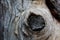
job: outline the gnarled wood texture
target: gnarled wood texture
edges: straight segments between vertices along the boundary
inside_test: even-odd
[[[1,4],[3,4],[4,9],[3,7],[4,13],[4,40],[60,40],[60,24],[52,15],[47,6],[45,2],[47,1],[45,0],[1,0]],[[42,16],[45,22],[45,27],[40,31],[32,31],[30,28],[30,27],[27,22],[27,19],[30,19],[27,17],[29,17],[31,13],[32,15],[32,13],[36,15]],[[34,23],[30,23],[33,24],[34,27],[35,23]],[[39,19],[40,21],[41,23],[41,19]],[[33,15],[34,19],[36,18],[34,17]],[[35,22],[36,20],[33,21]],[[39,16],[38,18],[40,18]],[[31,19],[33,19],[32,17]],[[40,26],[39,24],[38,26]],[[37,20],[38,20],[38,19],[37,18]],[[38,23],[39,23],[39,22],[38,21]]]

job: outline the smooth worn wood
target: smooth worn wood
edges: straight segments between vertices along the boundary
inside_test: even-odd
[[[60,40],[60,23],[52,15],[48,7],[48,5],[46,5],[46,2],[47,0],[1,0],[1,4],[3,4],[3,6],[4,7],[3,10],[4,10],[4,23],[3,24],[4,24],[4,40]],[[38,30],[36,29],[37,31],[34,31],[31,28],[34,27],[34,28],[37,28],[37,26],[40,26],[41,28],[40,28],[40,30]],[[38,23],[37,24],[39,24],[40,23],[41,25],[36,25],[36,23],[38,21]],[[44,28],[41,27],[41,25],[44,26]],[[28,22],[31,23],[29,26]],[[31,20],[32,19],[34,21],[34,23]],[[30,28],[31,25],[34,25]],[[44,22],[42,22],[44,18]],[[37,19],[36,16],[38,16]],[[41,17],[42,17],[42,20],[41,20]],[[33,18],[31,18],[31,17],[33,17]],[[30,18],[29,17],[30,16]],[[31,16],[32,15],[32,16]],[[35,16],[34,15],[35,15]],[[29,21],[28,20],[29,20]],[[28,22],[27,21],[28,21]],[[42,23],[42,24],[41,23]],[[44,24],[44,25],[43,25]],[[36,26],[35,25],[36,25]],[[42,28],[42,29],[41,28]],[[34,30],[35,30],[35,29]]]

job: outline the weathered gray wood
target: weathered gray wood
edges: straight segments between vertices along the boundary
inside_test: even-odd
[[[60,35],[60,29],[59,28],[60,28],[60,24],[56,21],[56,19],[53,20],[51,13],[50,12],[45,3],[45,0],[1,0],[1,2],[3,5],[4,6],[5,10],[4,11],[5,14],[4,14],[4,40],[55,40],[56,37],[58,37],[56,40],[58,40],[60,36],[59,35]],[[40,15],[45,19],[45,22],[46,22],[46,27],[41,32],[38,33],[38,34],[35,34],[35,32],[31,32],[29,30],[27,30],[27,28],[25,28],[26,25],[28,25],[26,21],[27,21],[27,18],[29,16],[29,14],[31,14],[31,11],[33,14]],[[24,23],[26,24],[25,26]],[[56,24],[57,22],[58,24]],[[26,36],[24,36],[26,34]],[[56,31],[57,31],[57,34]],[[41,33],[39,34],[39,33]],[[57,27],[58,26],[58,27]],[[42,35],[41,35],[42,34]],[[26,36],[27,36],[27,37]]]
[[[1,0],[1,2],[6,7],[6,11],[5,11],[5,17],[4,17],[4,40],[18,40],[19,38],[18,37],[20,37],[18,36],[18,37],[15,36],[18,34],[17,32],[19,31],[17,29],[18,29],[18,23],[19,23],[20,17],[22,12],[28,8],[27,5],[29,5],[29,3],[31,0],[30,1],[29,0]],[[16,33],[14,34],[14,33]],[[16,35],[15,34],[16,34]]]

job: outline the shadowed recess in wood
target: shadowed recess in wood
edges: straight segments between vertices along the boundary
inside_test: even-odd
[[[31,13],[28,18],[27,20],[28,24],[31,28],[33,31],[40,31],[45,27],[45,23],[44,19],[41,15],[37,15],[33,13]]]

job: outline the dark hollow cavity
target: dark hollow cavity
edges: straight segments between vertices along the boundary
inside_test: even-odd
[[[41,31],[45,26],[45,22],[44,18],[40,15],[37,15],[33,13],[31,13],[27,20],[27,22],[32,31]]]

